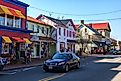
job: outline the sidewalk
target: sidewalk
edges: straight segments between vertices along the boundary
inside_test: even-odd
[[[43,58],[44,59],[40,58],[42,59],[38,58],[35,58],[37,59],[32,59],[32,62],[28,64],[16,63],[18,64],[9,64],[4,67],[4,71],[7,70],[17,69],[22,68],[36,66],[41,66],[43,62],[45,59]]]

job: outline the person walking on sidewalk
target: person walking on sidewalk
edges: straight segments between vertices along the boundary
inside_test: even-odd
[[[28,48],[26,55],[27,59],[26,62],[29,63],[31,62],[31,52]]]

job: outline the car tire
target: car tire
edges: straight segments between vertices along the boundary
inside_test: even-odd
[[[78,62],[76,66],[77,69],[81,68],[80,67],[80,63]]]
[[[0,65],[0,71],[2,71],[4,67],[3,65]]]
[[[69,70],[69,65],[65,65],[64,72],[68,72]]]

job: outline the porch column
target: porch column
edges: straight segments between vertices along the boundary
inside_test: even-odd
[[[56,51],[59,52],[60,52],[60,42],[58,40],[56,46]]]
[[[13,18],[13,27],[15,27],[15,15]]]
[[[7,26],[7,14],[5,14],[5,26]]]
[[[42,49],[41,44],[41,40],[39,44],[40,46],[40,48],[39,55],[40,53],[39,57],[41,58],[42,57],[41,52]]]

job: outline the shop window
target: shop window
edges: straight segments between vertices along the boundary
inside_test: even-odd
[[[19,18],[15,18],[15,26],[16,28],[20,28],[21,26],[20,27],[21,23],[21,19]]]
[[[20,45],[20,51],[25,51],[25,45],[26,44],[22,43]]]
[[[9,16],[8,14],[7,19],[7,26],[13,27],[13,16]]]
[[[63,52],[65,51],[65,43],[60,43],[60,51]]]
[[[3,51],[2,49],[3,54],[5,54],[9,53],[9,44],[7,44],[3,43]]]
[[[0,13],[0,25],[5,25],[5,15],[1,15]]]

